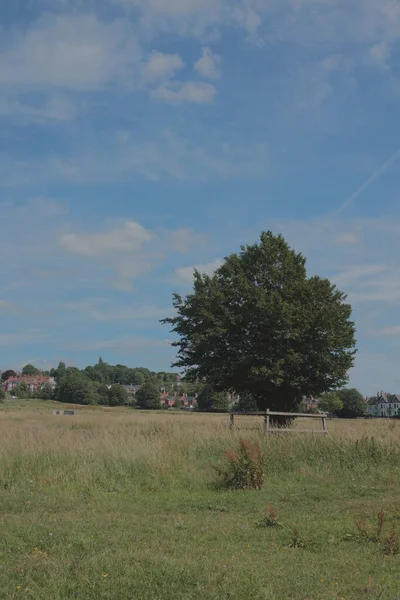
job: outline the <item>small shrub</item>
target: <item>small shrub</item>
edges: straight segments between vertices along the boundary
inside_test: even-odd
[[[383,540],[381,544],[383,552],[388,555],[400,555],[400,538],[399,534],[394,525],[390,534],[387,538]]]
[[[379,512],[377,518],[377,525],[376,536],[371,532],[365,519],[354,520],[357,530],[357,535],[348,534],[342,539],[346,541],[370,542],[380,544],[381,549],[385,554],[392,555],[400,554],[400,536],[395,527],[393,526],[391,533],[387,538],[382,539],[385,521],[385,513],[382,508]]]
[[[304,539],[301,538],[299,533],[297,529],[295,528],[292,532],[291,543],[290,541],[289,548],[300,548],[304,549],[308,546],[307,545]]]
[[[315,539],[309,539],[307,540],[301,537],[297,528],[292,530],[291,539],[289,544],[289,548],[298,549],[316,550],[319,544]]]
[[[371,531],[365,519],[361,519],[355,520],[355,525],[357,529],[357,533],[355,537],[358,541],[365,541],[377,543],[381,540],[383,530],[385,521],[385,513],[382,508],[378,513],[377,518],[377,526],[376,535]],[[354,536],[350,535],[345,538],[350,540],[354,538]]]
[[[239,442],[239,447],[237,451],[225,451],[225,463],[221,466],[214,467],[218,473],[224,485],[231,489],[261,489],[264,481],[264,460],[260,448],[256,445],[248,441],[241,439]]]
[[[257,527],[263,528],[266,527],[282,527],[281,523],[279,522],[277,513],[275,509],[268,503],[266,506],[264,519],[257,523]]]
[[[364,540],[369,541],[370,539],[370,535],[368,527],[366,520],[362,518],[362,519],[355,520],[355,524],[357,531],[357,538],[360,540]]]

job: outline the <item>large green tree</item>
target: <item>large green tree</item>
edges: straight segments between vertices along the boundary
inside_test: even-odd
[[[353,418],[365,416],[366,412],[367,406],[366,402],[363,396],[358,390],[354,388],[344,389],[338,391],[337,393],[343,405],[343,409],[338,412],[338,417],[349,418]]]
[[[217,392],[232,388],[239,394],[248,392],[255,398],[260,409],[296,410],[304,395],[318,395],[346,384],[348,370],[352,367],[355,353],[355,328],[351,318],[351,307],[346,301],[346,296],[327,279],[307,276],[305,257],[291,249],[282,237],[264,231],[258,244],[242,247],[240,253],[230,255],[212,276],[194,271],[194,291],[184,298],[174,294],[175,317],[164,320],[179,338],[174,344],[178,349],[177,362],[172,366],[185,369],[187,379],[207,381]]]
[[[161,409],[160,396],[160,392],[156,385],[152,383],[146,383],[137,391],[136,396],[136,401],[139,408],[144,409]]]
[[[6,394],[4,390],[0,384],[0,402],[3,402],[5,400],[6,396]]]

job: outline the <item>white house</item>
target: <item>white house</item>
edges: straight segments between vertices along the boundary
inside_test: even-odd
[[[383,392],[379,392],[376,396],[372,398],[368,401],[367,414],[374,417],[387,418],[398,416],[400,417],[400,394],[391,395]]]

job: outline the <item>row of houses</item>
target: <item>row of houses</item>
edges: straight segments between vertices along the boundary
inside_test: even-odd
[[[171,396],[167,391],[163,391],[160,396],[160,402],[163,407],[170,408],[183,408],[192,409],[197,407],[197,394],[193,396],[189,396],[188,394],[182,394],[178,392],[174,392]],[[232,409],[238,404],[240,397],[236,394],[227,392],[227,397],[230,409]]]
[[[54,377],[48,377],[40,375],[36,375],[28,376],[21,375],[21,376],[10,377],[2,383],[2,387],[5,392],[12,393],[15,388],[21,383],[25,383],[31,392],[33,393],[43,388],[46,384],[54,388],[56,384]]]
[[[180,395],[177,391],[172,395],[165,391],[160,394],[160,402],[163,407],[170,408],[193,408],[197,407],[197,396],[189,396],[185,394]]]

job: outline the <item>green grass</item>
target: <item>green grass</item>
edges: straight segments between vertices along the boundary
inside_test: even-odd
[[[211,464],[221,462],[224,450],[234,448],[242,433],[230,434],[224,416],[137,413],[133,411],[105,413],[85,411],[73,418],[52,416],[50,404],[35,409],[10,405],[0,416],[0,500],[2,509],[0,539],[0,598],[43,600],[210,599],[301,600],[399,599],[400,556],[385,556],[378,543],[342,539],[357,532],[353,519],[366,518],[371,530],[376,528],[377,512],[383,508],[386,514],[385,535],[395,526],[400,534],[400,424],[378,421],[330,423],[330,436],[276,436],[265,440],[256,430],[242,434],[260,443],[265,455],[266,480],[262,491],[234,491],[218,488]],[[260,528],[256,525],[263,517],[267,501],[277,510],[282,527]],[[306,548],[289,548],[295,527]]]

